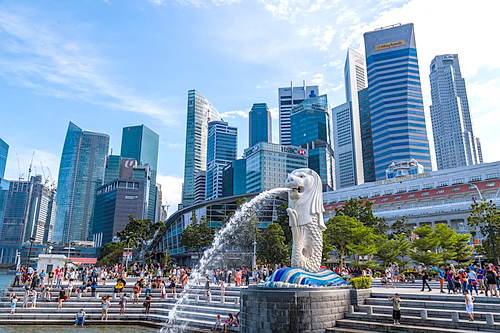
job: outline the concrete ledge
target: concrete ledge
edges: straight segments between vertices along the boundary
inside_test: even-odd
[[[241,290],[240,301],[240,332],[260,332],[264,333],[279,332],[325,332],[326,328],[335,326],[336,321],[343,318],[348,311],[351,304],[351,289],[334,287],[310,288],[269,288],[251,287],[246,290]]]

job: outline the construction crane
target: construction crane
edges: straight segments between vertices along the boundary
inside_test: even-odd
[[[17,152],[16,154],[18,166],[19,177],[19,181],[23,180],[24,178],[23,179],[24,174],[21,174],[19,159]]]
[[[32,168],[33,160],[35,152],[36,151],[33,151],[32,158],[30,163],[28,177],[28,182],[30,179]]]
[[[42,171],[44,182],[45,187],[49,181],[49,180],[46,176],[44,170],[42,162],[40,160],[40,165],[42,169]]]

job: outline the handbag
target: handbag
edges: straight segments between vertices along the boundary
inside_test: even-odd
[[[477,281],[476,280],[472,280],[471,282],[473,286],[477,285]]]

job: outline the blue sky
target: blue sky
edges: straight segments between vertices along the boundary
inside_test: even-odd
[[[343,67],[347,46],[364,53],[363,33],[388,24],[414,22],[415,28],[426,114],[430,105],[428,67],[435,54],[458,53],[466,82],[476,133],[482,140],[485,162],[500,160],[500,137],[497,133],[500,122],[500,47],[497,42],[499,1],[491,0],[478,2],[442,0],[379,0],[375,1],[331,0],[160,0],[0,1],[0,135],[10,146],[6,179],[18,178],[17,156],[20,162],[21,172],[26,175],[32,152],[35,151],[34,164],[40,174],[40,162],[51,170],[53,178],[57,177],[60,156],[68,122],[72,121],[82,128],[107,133],[111,136],[111,148],[119,152],[122,126],[146,124],[160,135],[159,180],[162,184],[165,198],[174,206],[179,202],[183,172],[187,90],[196,89],[209,99],[231,125],[239,126],[239,150],[246,148],[248,141],[247,113],[254,102],[267,102],[277,116],[277,87],[303,82],[320,85],[320,93],[328,93],[331,107],[344,102]],[[278,135],[277,122],[274,118],[274,138]]]

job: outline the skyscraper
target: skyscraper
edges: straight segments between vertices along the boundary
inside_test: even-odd
[[[328,102],[327,95],[320,95],[322,96],[306,99],[292,109],[290,118],[291,126],[291,143],[295,146],[299,146],[308,150],[308,167],[316,171],[322,180],[323,186],[323,191],[331,191],[335,189],[334,158],[332,143],[331,112]]]
[[[360,122],[360,110],[358,92],[366,88],[366,65],[364,56],[351,49],[348,49],[344,71],[346,103],[332,109],[334,134],[335,152],[336,157],[335,160],[336,183],[338,188],[359,185],[364,182],[362,144],[362,136]]]
[[[96,246],[99,247],[111,242],[116,235],[125,228],[129,221],[129,215],[138,219],[144,219],[149,211],[147,211],[146,198],[149,193],[149,187],[151,169],[149,165],[138,165],[136,159],[126,159],[124,158],[121,163],[118,177],[97,188],[92,231],[92,237]]]
[[[188,207],[194,203],[195,188],[194,184],[196,171],[206,171],[207,157],[207,148],[208,122],[214,120],[222,120],[217,110],[212,106],[208,100],[195,90],[189,90],[188,95],[186,135],[185,164],[183,189],[182,196],[182,207]]]
[[[479,155],[477,143],[479,139],[475,137],[469,107],[466,89],[465,82],[461,75],[458,56],[457,54],[437,55],[432,61],[430,67],[430,79],[432,104],[430,108],[432,123],[437,166],[439,170],[482,163]]]
[[[389,165],[394,162],[407,161],[413,158],[425,167],[426,172],[431,170],[431,160],[426,128],[423,102],[421,90],[415,37],[413,23],[401,25],[396,25],[364,33],[368,82],[372,134],[375,169],[375,176],[377,180],[384,179]]]
[[[369,98],[368,87],[358,92],[360,125],[361,135],[362,148],[363,164],[364,182],[374,182],[375,180],[374,158],[373,153],[373,146],[371,124]]]
[[[0,231],[1,227],[6,208],[7,199],[9,187],[9,181],[5,180],[4,176],[9,147],[7,143],[0,138]]]
[[[222,197],[223,177],[223,171],[226,166],[233,161],[236,160],[237,154],[237,128],[229,126],[227,122],[221,121],[210,121],[208,125],[207,154],[206,187],[206,194],[205,198],[207,201]]]
[[[293,106],[298,105],[307,98],[310,98],[319,96],[319,90],[318,86],[307,86],[304,80],[303,86],[293,87],[293,82],[290,83],[290,87],[278,88],[279,119],[280,144],[285,145],[291,145],[291,137],[290,116]]]
[[[7,208],[5,212],[4,220],[0,232],[0,261],[4,263],[14,263],[16,259],[16,253],[20,250],[23,243],[28,242],[32,236],[35,243],[42,243],[45,239],[45,233],[51,233],[46,228],[50,228],[52,215],[50,210],[51,202],[53,199],[52,191],[47,188],[42,182],[42,175],[31,176],[29,181],[20,180],[18,181],[11,181],[7,198]]]
[[[58,192],[56,198],[56,218],[53,235],[53,241],[66,243],[80,240],[87,241],[90,237],[91,225],[97,188],[103,184],[106,157],[109,145],[109,138],[107,134],[83,130],[70,121],[61,158],[58,181]]]
[[[0,138],[0,179],[1,181],[4,177],[6,165],[7,157],[8,155],[9,145],[4,141]]]
[[[135,159],[139,165],[143,166],[148,165],[151,169],[151,178],[149,190],[149,194],[147,198],[147,203],[148,205],[146,218],[154,221],[156,216],[156,198],[157,194],[156,183],[157,167],[158,159],[159,135],[144,125],[137,125],[123,128],[120,158],[128,158]]]
[[[269,109],[266,103],[254,103],[249,114],[249,148],[260,142],[272,142],[272,127],[271,114]]]

